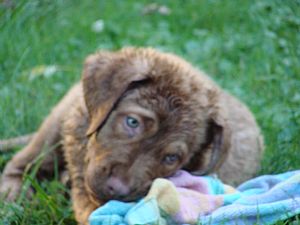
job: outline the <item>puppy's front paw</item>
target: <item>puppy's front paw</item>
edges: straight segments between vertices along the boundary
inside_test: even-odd
[[[77,222],[78,220],[80,225],[89,225],[88,219],[90,214],[91,214],[91,212],[95,210],[95,207],[87,207],[87,208],[80,211],[80,212],[77,210],[75,211],[76,215],[75,215],[77,220]]]
[[[1,199],[5,199],[7,201],[15,201],[21,192],[22,186],[22,180],[21,178],[3,177],[2,178],[0,184],[0,197]]]

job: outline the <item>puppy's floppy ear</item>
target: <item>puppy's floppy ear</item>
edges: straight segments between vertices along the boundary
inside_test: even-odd
[[[231,132],[227,124],[226,115],[225,116],[226,111],[223,110],[221,104],[220,106],[216,100],[211,107],[209,114],[209,118],[207,122],[206,135],[205,143],[201,145],[200,150],[196,152],[191,161],[186,167],[196,175],[202,175],[210,173],[217,170],[222,164],[226,158],[229,149]],[[203,155],[208,154],[208,163],[207,159],[203,159]]]
[[[122,95],[128,88],[131,83],[147,79],[146,74],[134,74],[122,73],[121,68],[124,64],[124,58],[119,57],[118,53],[106,52],[100,52],[90,56],[85,61],[82,78],[84,97],[85,101],[90,117],[90,124],[86,133],[86,135],[90,135],[98,129],[104,122],[115,105]]]
[[[206,137],[207,142],[206,143],[207,146],[210,146],[210,154],[209,161],[205,168],[200,172],[203,174],[207,174],[217,170],[222,164],[226,158],[228,152],[230,141],[229,142],[230,135],[230,131],[226,123],[226,120],[219,114],[218,114],[211,118],[211,119],[208,124],[207,132]]]

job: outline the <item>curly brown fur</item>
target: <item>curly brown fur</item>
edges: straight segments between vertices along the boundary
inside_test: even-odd
[[[205,173],[217,172],[223,181],[231,184],[240,182],[253,176],[258,168],[263,149],[262,137],[254,119],[248,108],[232,96],[221,89],[201,71],[195,69],[185,61],[176,56],[151,49],[135,48],[126,48],[116,52],[100,52],[88,57],[85,63],[81,82],[74,86],[44,122],[32,141],[8,163],[4,171],[0,187],[1,193],[10,190],[8,199],[14,199],[20,188],[24,169],[39,153],[44,146],[56,146],[47,157],[41,167],[41,173],[52,171],[54,157],[61,159],[63,169],[63,157],[66,162],[72,185],[73,207],[77,221],[81,224],[86,224],[90,212],[109,199],[131,200],[144,196],[154,178],[171,176],[178,169],[183,168],[196,173]]]

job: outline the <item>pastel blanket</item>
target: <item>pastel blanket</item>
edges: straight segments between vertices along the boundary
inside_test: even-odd
[[[246,182],[236,188],[224,184],[215,177],[207,176],[194,176],[185,171],[180,170],[173,176],[166,179],[159,178],[154,181],[148,194],[144,198],[137,202],[133,203],[128,203],[117,201],[110,201],[101,207],[92,212],[89,218],[90,225],[146,225],[185,224],[258,224],[272,224],[278,221],[300,214],[300,170],[288,172],[282,174],[261,176]]]

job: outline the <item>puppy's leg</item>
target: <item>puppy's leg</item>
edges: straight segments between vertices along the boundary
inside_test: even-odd
[[[28,165],[34,162],[41,153],[43,149],[49,148],[50,154],[45,157],[41,165],[40,169],[47,171],[53,171],[53,163],[56,157],[55,154],[60,158],[62,158],[61,155],[57,155],[59,148],[61,126],[62,121],[74,101],[81,90],[81,86],[75,85],[69,92],[52,111],[50,115],[46,119],[41,126],[38,131],[28,145],[14,156],[11,161],[9,161],[4,170],[0,182],[0,193],[4,194],[6,195],[6,199],[11,201],[15,199],[20,192],[22,184],[22,177],[27,166]]]
[[[91,212],[102,204],[90,196],[88,187],[85,182],[86,176],[86,169],[88,158],[87,156],[88,152],[87,148],[88,142],[88,137],[85,135],[89,125],[89,117],[84,101],[83,97],[77,99],[78,104],[70,110],[68,116],[65,120],[63,126],[63,139],[65,158],[66,162],[72,189],[71,190],[74,214],[77,222],[82,225],[88,225],[88,218]]]
[[[76,222],[77,220],[80,225],[88,225],[88,218],[89,216],[99,205],[90,200],[89,197],[85,191],[84,187],[82,187],[74,185],[73,187],[72,185],[72,193],[73,209],[75,214]]]
[[[64,132],[64,143],[65,155],[67,163],[72,188],[71,191],[72,196],[73,208],[76,220],[81,225],[88,225],[88,218],[92,211],[101,205],[101,203],[91,200],[90,196],[85,185],[85,177],[84,168],[85,166],[83,162],[85,158],[87,153],[86,148],[86,142],[77,138],[84,135],[74,135],[75,130],[78,132],[80,129],[65,129],[70,131],[72,133]],[[69,124],[68,121],[65,125],[69,125],[73,126],[72,119],[71,119]],[[78,120],[75,119],[76,122],[80,121],[79,118],[81,119],[84,117],[78,117]]]
[[[34,162],[41,153],[43,149],[55,145],[59,142],[59,138],[58,131],[59,129],[53,120],[52,116],[49,116],[43,124],[31,142],[22,150],[15,155],[8,163],[5,168],[3,172],[0,185],[0,193],[8,194],[7,195],[6,199],[10,201],[15,199],[21,190],[22,182],[22,177],[24,172],[27,167]],[[53,154],[49,154],[42,163],[43,164],[45,163],[50,169],[53,158]],[[40,166],[43,167],[43,165]]]

